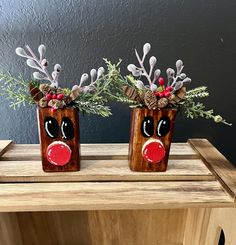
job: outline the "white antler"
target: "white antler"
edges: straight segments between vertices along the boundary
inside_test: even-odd
[[[182,71],[184,67],[182,60],[177,60],[176,63],[176,74],[175,76],[175,72],[172,68],[168,68],[166,71],[168,79],[168,86],[170,85],[173,89],[172,93],[173,93],[178,90],[185,84],[187,84],[191,82],[191,79],[188,77],[187,77],[185,73],[182,73]]]
[[[55,88],[59,87],[58,86],[58,81],[59,75],[61,71],[61,67],[58,63],[54,66],[54,70],[52,73],[52,77],[47,70],[48,65],[48,61],[46,60],[44,56],[45,56],[46,49],[45,45],[41,44],[38,48],[39,55],[39,59],[27,44],[25,46],[26,50],[22,48],[20,47],[16,48],[16,54],[27,59],[26,64],[30,67],[38,70],[40,72],[34,72],[32,76],[36,79],[43,80],[47,80],[51,82],[51,86]],[[28,54],[27,55],[26,49],[30,53]]]
[[[133,76],[137,77],[142,76],[146,77],[149,83],[149,87],[153,89],[157,86],[153,86],[155,81],[158,79],[161,73],[162,72],[158,69],[156,69],[153,73],[154,68],[156,64],[157,60],[155,56],[150,57],[149,62],[149,64],[150,68],[148,73],[146,69],[144,66],[144,62],[147,55],[150,52],[151,46],[149,43],[145,43],[143,47],[143,54],[142,59],[139,55],[136,49],[135,50],[135,54],[139,63],[140,67],[137,67],[137,66],[133,64],[129,64],[127,68],[132,74]],[[141,86],[140,81],[139,84],[136,85],[139,87]],[[153,77],[153,79],[150,78]]]

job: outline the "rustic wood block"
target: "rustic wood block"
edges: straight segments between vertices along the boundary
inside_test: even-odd
[[[169,152],[173,134],[174,122],[177,110],[173,109],[150,110],[146,108],[134,108],[132,112],[131,127],[130,134],[129,157],[129,161],[130,169],[134,171],[166,171],[169,157]]]
[[[74,108],[67,108],[59,109],[53,112],[50,108],[42,108],[38,107],[38,117],[39,131],[41,150],[42,164],[44,172],[53,172],[57,171],[61,172],[68,171],[76,171],[80,169],[79,150],[80,147],[79,142],[79,132],[78,115],[78,111]]]

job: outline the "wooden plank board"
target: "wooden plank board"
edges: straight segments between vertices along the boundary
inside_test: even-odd
[[[5,153],[12,143],[12,141],[10,140],[0,140],[0,157]]]
[[[81,158],[84,159],[128,159],[128,144],[81,144]],[[13,144],[10,148],[1,158],[1,160],[13,161],[22,160],[40,160],[41,158],[40,154],[39,145],[35,144]],[[170,153],[170,159],[195,159],[199,158],[198,154],[194,151],[188,143],[172,143]]]
[[[170,180],[174,181],[183,180],[215,180],[215,176],[210,172],[203,162],[199,159],[186,159],[182,160],[178,159],[169,160],[167,172],[132,172],[128,166],[128,160],[81,160],[81,170],[76,172],[61,172],[47,173],[42,170],[41,161],[0,161],[0,182],[46,182],[61,181],[59,182],[72,181],[157,181]]]
[[[207,140],[205,139],[191,139],[187,142],[189,142],[191,146],[195,149],[204,161],[207,166],[218,179],[224,187],[235,200],[236,200],[236,168]]]
[[[182,245],[185,226],[185,222],[187,210],[183,209],[177,209],[165,210],[131,210],[87,211],[76,211],[72,212],[68,211],[48,212],[31,212],[9,213],[0,213],[0,244],[3,245],[90,245],[152,245]]]
[[[177,181],[175,182],[112,182],[78,183],[74,182],[70,183],[38,183],[16,184],[1,184],[0,199],[0,212],[42,211],[78,210],[107,210],[142,209],[153,209],[197,207],[222,207],[234,205],[232,198],[223,190],[221,185],[216,181],[200,181],[196,182],[190,181]]]

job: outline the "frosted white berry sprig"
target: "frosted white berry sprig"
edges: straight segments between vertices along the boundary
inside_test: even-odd
[[[92,91],[96,89],[95,85],[97,81],[101,78],[105,71],[106,70],[102,67],[101,67],[97,69],[99,70],[93,69],[95,68],[91,69],[90,74],[90,83],[88,85],[84,85],[89,79],[89,74],[86,73],[82,74],[79,84],[80,85],[75,85],[72,87],[72,91],[77,91],[85,93],[88,92]]]
[[[15,51],[17,55],[21,56],[22,57],[27,58],[26,62],[28,66],[37,70],[39,71],[33,73],[33,77],[36,79],[41,80],[47,80],[51,82],[50,86],[53,88],[58,88],[58,81],[59,75],[61,71],[61,66],[58,64],[55,65],[52,74],[50,75],[47,69],[48,67],[48,62],[46,58],[45,57],[46,49],[45,45],[42,44],[38,46],[39,59],[27,44],[25,47],[25,49],[21,47],[17,47]]]
[[[191,81],[191,79],[184,73],[182,73],[183,67],[184,69],[183,61],[181,60],[177,60],[176,63],[176,73],[174,69],[170,68],[169,67],[166,71],[168,80],[167,86],[170,86],[172,89],[173,93],[178,90],[182,88],[185,85],[190,83]]]
[[[156,86],[155,81],[157,81],[161,73],[160,69],[156,69],[154,70],[157,60],[155,56],[151,56],[149,59],[149,70],[148,72],[144,66],[144,62],[147,55],[150,51],[151,47],[150,43],[145,43],[143,47],[143,54],[142,59],[139,55],[136,49],[135,48],[135,53],[140,66],[141,67],[137,67],[137,66],[133,64],[129,64],[127,68],[132,74],[135,77],[145,76],[149,83],[149,85],[145,86],[143,82],[141,80],[137,80],[137,82],[136,86],[141,89],[145,87],[151,88],[149,89],[153,91],[155,91],[157,88],[157,84]]]

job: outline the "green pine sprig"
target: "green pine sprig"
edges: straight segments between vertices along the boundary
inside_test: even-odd
[[[188,90],[186,93],[185,98],[189,99],[192,98],[199,98],[208,97],[209,95],[208,90],[207,92],[207,87],[205,86],[201,86],[196,88],[195,88],[191,90]]]
[[[96,103],[92,103],[85,101],[77,101],[74,105],[74,107],[78,108],[83,114],[94,114],[99,115],[105,117],[107,117],[111,115],[112,114],[109,106],[102,105],[95,102]]]
[[[217,123],[223,123],[230,126],[233,124],[227,122],[222,116],[218,115],[214,115],[213,109],[207,110],[204,104],[201,102],[194,101],[197,99],[199,99],[210,96],[206,86],[201,86],[190,90],[186,92],[185,97],[179,102],[172,106],[180,110],[181,114],[186,117],[192,119],[199,118],[199,117],[207,119],[213,119]],[[118,102],[122,102],[127,104],[131,107],[143,106],[138,104],[136,102],[131,100],[127,97],[125,95],[122,88],[126,85],[130,86],[134,88],[138,91],[135,78],[129,75],[127,76],[122,76],[120,71],[120,67],[121,59],[117,64],[113,64],[106,59],[104,59],[107,65],[108,69],[108,73],[106,79],[112,80],[113,89],[110,90],[110,94],[108,96]]]
[[[205,106],[202,102],[196,102],[192,99],[194,98],[186,99],[185,97],[185,100],[179,103],[178,106],[182,115],[186,116],[188,118],[194,119],[199,118],[212,119],[217,123],[222,123],[231,127],[232,123],[228,123],[221,115],[214,115],[214,111],[213,109],[207,110]]]
[[[131,107],[136,106],[137,106],[137,102],[133,100],[132,100],[127,96],[124,94],[123,87],[127,85],[128,86],[134,87],[135,86],[133,77],[129,75],[127,76],[122,76],[120,69],[120,65],[122,61],[120,58],[116,64],[112,64],[110,60],[104,59],[105,62],[107,66],[107,70],[108,70],[106,77],[105,75],[105,80],[106,80],[110,83],[109,90],[105,92],[106,95],[108,99],[127,104],[131,106]]]
[[[10,101],[10,106],[14,109],[21,106],[25,106],[27,104],[35,104],[30,94],[28,89],[29,87],[29,82],[25,81],[21,75],[17,77],[12,76],[11,73],[7,72],[0,72],[0,95],[4,98]]]

